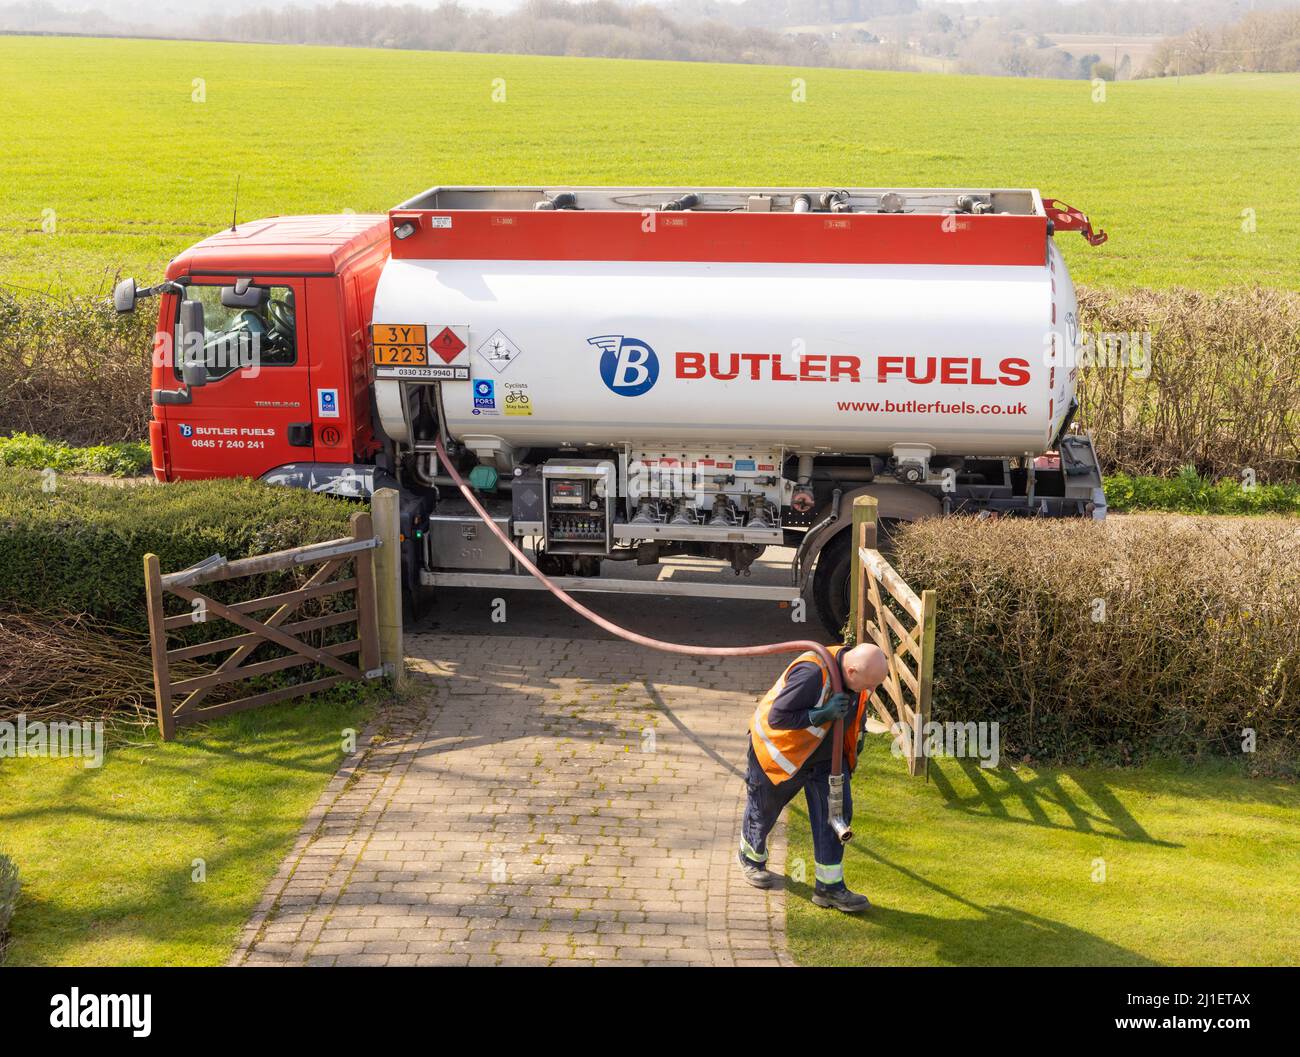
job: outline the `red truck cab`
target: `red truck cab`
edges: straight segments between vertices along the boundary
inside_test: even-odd
[[[150,430],[154,474],[161,481],[234,476],[260,477],[289,465],[367,463],[378,449],[370,411],[367,353],[369,324],[378,278],[389,253],[388,222],[384,215],[347,215],[278,217],[242,223],[196,244],[170,262],[162,294],[152,373],[153,415]],[[183,300],[202,304],[206,382],[186,386],[176,347]],[[240,305],[235,290],[248,292]]]

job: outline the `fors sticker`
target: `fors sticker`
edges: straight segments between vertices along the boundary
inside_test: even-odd
[[[495,380],[487,378],[475,378],[472,383],[472,415],[496,415],[500,413],[497,403],[495,389]]]
[[[336,418],[340,417],[338,390],[333,388],[317,388],[317,418]]]

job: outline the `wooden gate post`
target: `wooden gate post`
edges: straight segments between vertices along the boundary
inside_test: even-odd
[[[385,487],[374,492],[371,506],[375,532],[382,542],[375,554],[376,591],[377,600],[381,663],[391,666],[393,686],[401,686],[405,680],[402,609],[400,504],[398,491]]]
[[[358,637],[361,641],[360,666],[363,672],[369,672],[380,667],[378,624],[378,607],[376,594],[375,551],[359,551],[355,556],[355,565]],[[353,539],[358,542],[368,540],[374,536],[372,514],[357,511],[350,518]]]
[[[918,719],[922,732],[930,721],[933,684],[933,675],[937,620],[937,595],[934,589],[922,591],[922,625],[921,646],[922,656],[918,666],[919,682],[917,695]],[[922,752],[918,762],[912,760],[910,768],[912,774],[928,776],[928,757]]]
[[[143,560],[148,622],[151,642],[151,658],[154,680],[157,719],[160,735],[165,742],[174,738],[174,717],[172,709],[169,670],[164,619],[163,593],[159,559],[154,553],[146,553]]]
[[[849,629],[855,643],[863,643],[863,603],[865,595],[864,574],[858,548],[877,549],[877,524],[878,502],[874,496],[863,495],[855,498],[852,505],[850,556]]]

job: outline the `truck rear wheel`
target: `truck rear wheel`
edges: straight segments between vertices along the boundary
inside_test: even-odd
[[[842,640],[849,612],[850,566],[850,532],[838,533],[820,552],[814,572],[812,586],[812,597],[819,618],[829,633],[838,641]]]
[[[818,557],[812,580],[812,597],[818,616],[829,633],[842,642],[850,608],[849,598],[851,577],[850,554],[851,531],[845,530],[840,532],[825,545]],[[909,521],[903,519],[881,517],[878,523],[878,546],[887,559],[891,553],[892,534]]]

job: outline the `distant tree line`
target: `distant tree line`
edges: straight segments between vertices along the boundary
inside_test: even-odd
[[[45,0],[0,1],[0,30],[175,35],[217,40],[473,52],[698,61],[901,70],[942,68],[951,72],[1015,77],[1106,79],[1215,72],[1300,70],[1300,9],[1294,0],[1251,0],[1252,12],[1240,17],[1241,0],[978,0],[968,3],[897,0],[668,0],[656,4],[610,0],[529,0],[511,13],[498,15],[450,0],[437,7],[349,2],[242,8],[185,22],[165,21],[146,27],[89,7],[79,12],[53,6]],[[1111,37],[1166,35],[1139,75],[1127,53],[1113,65],[1094,53],[1075,54],[1054,44],[1052,37],[1069,34]]]
[[[958,15],[952,16],[942,9],[926,7],[919,23],[897,31],[905,34],[919,55],[949,60],[948,69],[965,74],[1063,79],[1091,78],[1094,74],[1093,66],[1101,59],[1095,54],[1077,56],[1066,50],[1055,47],[1045,34],[1007,28],[1002,18]]]
[[[839,23],[856,23],[887,16],[916,13],[920,8],[918,0],[737,0],[667,0],[660,5],[675,18],[685,21],[706,19],[736,25],[776,28]]]
[[[1183,72],[1295,69],[1296,0],[1250,0],[1259,9],[1240,20],[1240,0],[1085,0],[1073,4],[1055,0],[977,0],[973,3],[925,3],[918,12],[878,17],[868,23],[880,41],[902,47],[902,59],[932,70],[934,59],[942,59],[946,70],[969,74],[1048,78],[1121,79],[1172,71],[1181,62]],[[1141,55],[1119,54],[1128,38],[1152,37],[1158,34],[1179,38],[1159,49],[1140,75]],[[1055,44],[1062,36],[1108,37],[1116,46],[1102,49],[1116,57],[1114,63],[1089,50],[1076,54]]]
[[[516,11],[501,15],[470,9],[452,1],[433,9],[413,6],[379,6],[342,2],[325,6],[267,9],[202,19],[196,27],[201,38],[233,41],[337,45],[405,49],[725,62],[784,65],[889,68],[895,60],[882,49],[835,43],[815,34],[784,34],[765,29],[709,21],[683,23],[651,4],[627,6],[608,0],[528,0]],[[871,0],[837,0],[842,4],[865,4]],[[831,0],[807,0],[811,7],[816,1],[831,7]]]
[[[1151,54],[1142,76],[1172,76],[1182,74],[1245,72],[1300,72],[1300,6],[1282,10],[1252,12],[1230,25],[1207,28],[1199,27],[1179,36],[1167,39]]]
[[[923,4],[922,12],[942,11],[955,20],[995,18],[1006,32],[1066,34],[1103,34],[1113,36],[1173,36],[1201,27],[1218,25],[1237,20],[1247,2],[1253,11],[1294,7],[1296,0],[1138,0],[976,0],[970,3],[936,1]]]
[[[0,4],[0,30],[11,32],[116,34],[134,30],[139,33],[141,28],[129,26],[98,9],[71,10],[57,7],[43,0],[21,0],[14,3]]]

